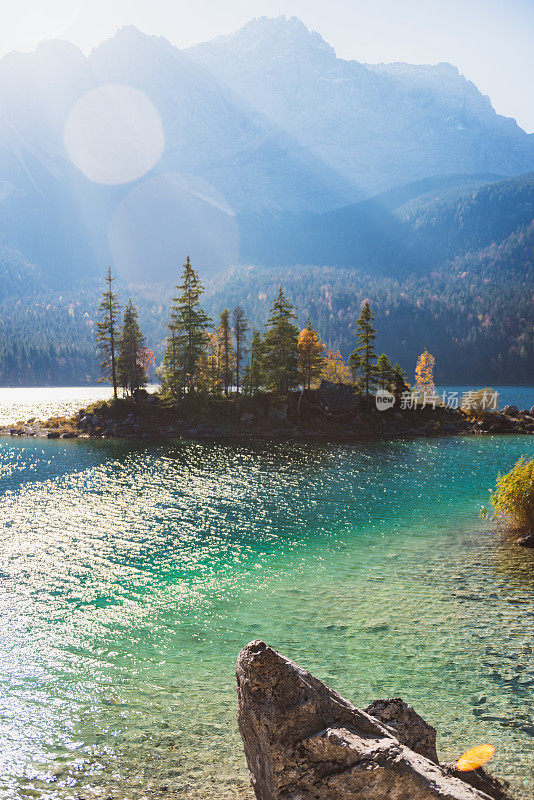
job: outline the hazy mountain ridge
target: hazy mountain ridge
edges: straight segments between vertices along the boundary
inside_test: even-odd
[[[338,59],[332,47],[294,18],[255,19],[237,33],[182,52],[165,40],[127,27],[86,56],[66,42],[46,42],[33,54],[11,53],[0,62],[0,238],[59,284],[100,273],[103,264],[112,260],[123,274],[138,280],[143,270],[160,279],[170,276],[178,252],[190,250],[205,273],[221,270],[238,261],[237,236],[241,241],[241,257],[246,260],[270,234],[268,225],[251,249],[249,219],[329,213],[385,191],[442,174],[506,176],[534,170],[534,138],[521,131],[513,121],[497,116],[486,98],[452,66],[370,65]],[[63,141],[64,122],[75,103],[88,89],[108,84],[126,84],[144,91],[162,118],[166,143],[162,158],[145,178],[120,187],[92,184],[69,162]],[[288,262],[324,263],[325,242],[319,240],[317,254],[301,248]],[[351,231],[339,227],[344,217],[351,223],[349,211],[340,211],[335,227],[324,235],[350,239]],[[121,218],[112,230],[129,243],[120,254],[107,237],[119,208]],[[208,193],[229,213],[214,213]],[[210,243],[199,232],[202,228],[219,232]],[[258,263],[269,263],[269,248],[260,252]],[[187,219],[188,207],[194,207],[194,219]]]
[[[147,36],[129,27],[98,48],[87,59],[75,46],[62,42],[47,42],[30,54],[9,54],[0,63],[0,234],[7,244],[20,250],[23,256],[41,265],[52,279],[69,280],[99,271],[102,264],[112,259],[107,239],[108,228],[119,203],[144,180],[117,187],[93,185],[69,162],[63,141],[63,130],[70,110],[84,93],[98,86],[119,83],[141,89],[152,100],[163,121],[167,145],[163,157],[146,178],[171,175],[192,176],[212,184],[231,208],[294,210],[311,207],[318,210],[344,204],[350,196],[350,186],[313,157],[302,154],[289,135],[264,119],[166,40]],[[192,242],[172,240],[176,249],[194,249]],[[176,201],[180,208],[188,201],[189,193],[183,190]],[[210,252],[217,268],[228,266],[232,261],[217,262],[216,252]],[[151,212],[156,220],[159,213],[157,202]],[[168,199],[164,190],[160,199],[163,204]]]
[[[28,181],[38,191],[46,193],[51,187],[42,184],[43,171],[56,180],[71,181],[71,175],[83,180],[69,161],[63,143],[63,130],[69,111],[85,92],[98,86],[118,83],[141,89],[154,103],[164,123],[167,148],[154,174],[176,170],[218,182],[218,187],[232,207],[294,208],[293,194],[302,195],[313,188],[319,196],[311,203],[319,208],[343,202],[346,196],[333,194],[317,179],[319,171],[326,172],[321,164],[314,174],[314,158],[303,164],[290,151],[295,147],[288,135],[271,124],[267,127],[259,114],[165,39],[145,35],[134,28],[125,28],[98,47],[87,58],[73,45],[58,41],[46,42],[31,54],[9,54],[0,63],[0,136],[2,180],[11,178],[17,188],[17,181]],[[278,163],[280,168],[274,177],[264,169],[269,162]],[[237,171],[244,183],[233,176]]]
[[[299,19],[263,18],[252,21],[235,34],[191,48],[188,53],[269,118],[282,125],[303,145],[334,169],[345,176],[366,195],[372,195],[396,185],[439,174],[492,172],[504,175],[514,175],[534,169],[534,137],[521,130],[514,120],[497,115],[488,99],[451,64],[425,65],[391,64],[369,65],[337,58],[333,49],[316,33],[310,33]]]

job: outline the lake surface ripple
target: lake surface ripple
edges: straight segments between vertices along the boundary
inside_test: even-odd
[[[446,760],[483,741],[496,744],[494,771],[510,779],[517,794],[526,799],[534,795],[534,553],[516,547],[477,518],[498,471],[508,469],[521,454],[532,454],[532,439],[525,437],[484,437],[381,442],[350,445],[186,442],[144,445],[124,442],[0,439],[0,799],[129,798],[250,798],[236,723],[234,664],[239,650],[249,640],[261,637],[359,705],[381,697],[402,696],[439,729],[439,755]]]

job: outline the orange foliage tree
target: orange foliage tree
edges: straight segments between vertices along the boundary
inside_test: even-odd
[[[320,378],[325,365],[324,351],[325,347],[321,340],[309,321],[306,326],[299,334],[297,347],[299,368],[303,382],[304,387],[310,389],[312,384]]]
[[[325,365],[321,376],[326,380],[336,383],[352,383],[352,371],[344,360],[339,351],[335,352],[327,349]]]
[[[213,393],[219,393],[221,388],[222,379],[221,374],[221,344],[218,331],[208,331],[206,334],[206,344],[204,353],[200,356],[197,373],[197,383],[198,387],[205,391]]]
[[[140,348],[137,354],[137,363],[139,367],[147,373],[150,367],[155,361],[155,355],[153,351],[145,346]]]
[[[420,393],[433,394],[435,391],[435,383],[433,373],[435,362],[435,358],[426,349],[419,357],[416,365],[415,374],[415,380],[416,386]]]

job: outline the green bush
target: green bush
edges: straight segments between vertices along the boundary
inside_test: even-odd
[[[510,471],[504,475],[499,474],[496,484],[496,489],[491,492],[491,501],[494,508],[496,517],[501,518],[513,527],[529,531],[534,531],[534,458],[521,457]]]

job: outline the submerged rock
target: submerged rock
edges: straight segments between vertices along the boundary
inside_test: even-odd
[[[380,719],[354,706],[309,673],[262,642],[256,640],[242,649],[237,662],[238,720],[252,783],[257,800],[487,800],[491,797],[504,800],[505,795],[492,795],[473,786],[442,768],[432,760],[407,746],[407,742],[433,758],[435,753],[435,731],[401,700],[375,701],[371,707]]]

